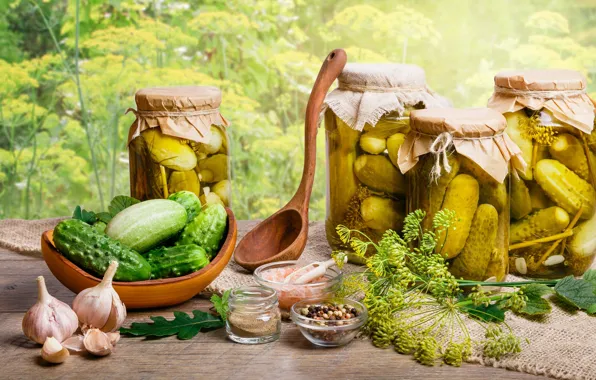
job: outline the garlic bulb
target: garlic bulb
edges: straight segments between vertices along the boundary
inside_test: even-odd
[[[86,331],[83,341],[84,346],[87,351],[92,354],[98,356],[105,356],[111,354],[114,347],[112,342],[114,339],[104,332],[95,328],[93,328]]]
[[[43,359],[51,363],[56,363],[54,364],[62,363],[70,356],[69,351],[61,345],[59,341],[52,337],[48,337],[45,341],[41,350],[41,355]]]
[[[111,332],[119,329],[123,323],[126,317],[126,309],[119,296],[112,286],[112,279],[118,267],[118,262],[113,261],[105,272],[102,282],[94,287],[86,289],[79,293],[75,298],[73,304],[73,308],[77,315],[81,325],[85,327],[97,328],[105,332]]]
[[[68,338],[78,329],[78,318],[74,311],[66,304],[53,297],[48,293],[43,276],[37,277],[38,289],[38,299],[36,304],[31,307],[23,317],[22,325],[22,329],[25,335],[30,339],[40,344],[44,344],[47,337],[54,337],[59,343]]]

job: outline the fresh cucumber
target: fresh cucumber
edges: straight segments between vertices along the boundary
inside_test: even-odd
[[[115,215],[108,224],[106,230],[106,234],[110,237],[121,242],[125,246],[134,250],[140,253],[146,252],[162,243],[175,235],[183,229],[187,221],[187,213],[184,207],[174,201],[165,199],[155,199],[142,202],[129,207]]]
[[[196,271],[204,267],[209,264],[209,260],[204,249],[194,244],[182,245],[167,248],[163,247],[149,251],[146,255],[147,260],[151,266],[153,279],[176,277],[182,276]]]
[[[114,277],[115,281],[138,281],[150,279],[151,273],[151,266],[140,254],[124,246],[119,242],[98,231],[93,227],[82,221],[75,219],[68,219],[61,222],[55,227],[53,237],[55,245],[64,256],[83,269],[101,278],[107,269],[111,261],[118,261],[119,265]]]
[[[191,221],[200,213],[202,205],[200,200],[194,192],[184,190],[173,193],[167,198],[176,202],[183,206],[186,210],[187,214],[187,222]]]
[[[227,221],[227,214],[225,208],[219,204],[214,204],[206,207],[193,221],[186,225],[176,245],[196,244],[205,249],[211,260],[218,252],[222,238],[223,238]]]

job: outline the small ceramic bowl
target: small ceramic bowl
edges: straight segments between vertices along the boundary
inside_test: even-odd
[[[218,253],[207,266],[196,272],[181,277],[162,279],[131,282],[114,281],[113,286],[128,309],[133,309],[163,307],[182,303],[195,296],[207,287],[225,268],[231,257],[235,246],[237,235],[237,229],[236,220],[231,210],[226,208],[228,216],[228,223],[223,244]],[[43,257],[51,272],[62,284],[75,293],[96,285],[102,280],[85,271],[62,255],[55,247],[53,241],[53,230],[43,232],[41,240],[42,252]]]
[[[253,274],[257,282],[261,285],[276,290],[278,294],[280,308],[289,312],[292,305],[304,299],[317,299],[322,300],[328,298],[335,290],[340,283],[342,278],[342,273],[337,267],[328,268],[325,274],[320,279],[307,284],[299,284],[301,285],[283,283],[283,280],[272,280],[273,274],[276,270],[287,269],[296,270],[304,266],[295,260],[290,261],[281,261],[263,265],[257,268]]]
[[[301,314],[301,309],[306,308],[310,305],[328,304],[330,301],[309,300],[311,299],[295,303],[291,309],[291,319],[299,328],[302,334],[311,342],[316,345],[326,347],[335,347],[344,345],[352,341],[366,321],[368,316],[365,306],[358,302],[348,299],[333,300],[333,304],[339,304],[346,305],[351,309],[356,309],[358,313],[357,316],[349,319],[335,320],[313,319]]]

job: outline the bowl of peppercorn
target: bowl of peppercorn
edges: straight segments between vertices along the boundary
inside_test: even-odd
[[[344,345],[352,341],[367,319],[367,311],[364,305],[356,301],[348,299],[336,299],[324,301],[307,299],[294,304],[291,309],[291,319],[299,328],[302,334],[311,342],[316,345],[326,347],[335,347]]]

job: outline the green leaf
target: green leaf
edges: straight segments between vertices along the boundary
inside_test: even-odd
[[[526,306],[520,311],[521,314],[530,315],[537,315],[548,314],[552,309],[551,304],[545,299],[541,297],[552,293],[553,291],[551,288],[543,284],[529,284],[521,287],[521,290],[527,298]]]
[[[583,279],[595,285],[596,287],[596,270],[592,269],[590,269],[586,271],[583,276]]]
[[[211,303],[212,302],[215,309],[220,316],[224,321],[227,319],[227,313],[229,309],[228,300],[231,292],[230,288],[229,290],[224,291],[221,297],[214,293],[210,299]]]
[[[168,320],[160,316],[155,316],[149,317],[154,323],[145,323],[133,322],[129,328],[121,328],[120,331],[123,334],[138,336],[145,336],[162,337],[166,336],[177,335],[178,339],[184,340],[191,339],[201,331],[218,329],[225,325],[222,319],[211,314],[198,310],[192,310],[193,318],[184,312],[176,311],[174,313],[175,318],[172,320]]]
[[[576,279],[572,276],[568,276],[559,281],[554,288],[559,297],[567,303],[580,309],[587,310],[596,304],[596,285],[588,280],[582,279]]]
[[[468,314],[472,317],[486,322],[503,322],[505,319],[505,311],[500,308],[497,304],[490,304],[489,306],[481,305],[476,306],[472,304],[473,305],[466,305],[461,307],[462,311]]]
[[[80,220],[86,223],[91,224],[95,223],[97,221],[97,217],[95,213],[91,211],[88,211],[83,209],[78,205],[77,205],[73,213],[72,218]]]
[[[101,221],[107,224],[108,223],[111,221],[112,217],[112,216],[110,213],[106,212],[99,212],[101,213],[97,213],[96,215],[99,221]]]
[[[120,195],[113,198],[108,207],[109,212],[112,217],[121,211],[131,206],[140,202],[140,201],[134,198],[124,195]]]
[[[591,315],[596,314],[596,304],[591,305],[586,311],[589,315],[590,313]]]

